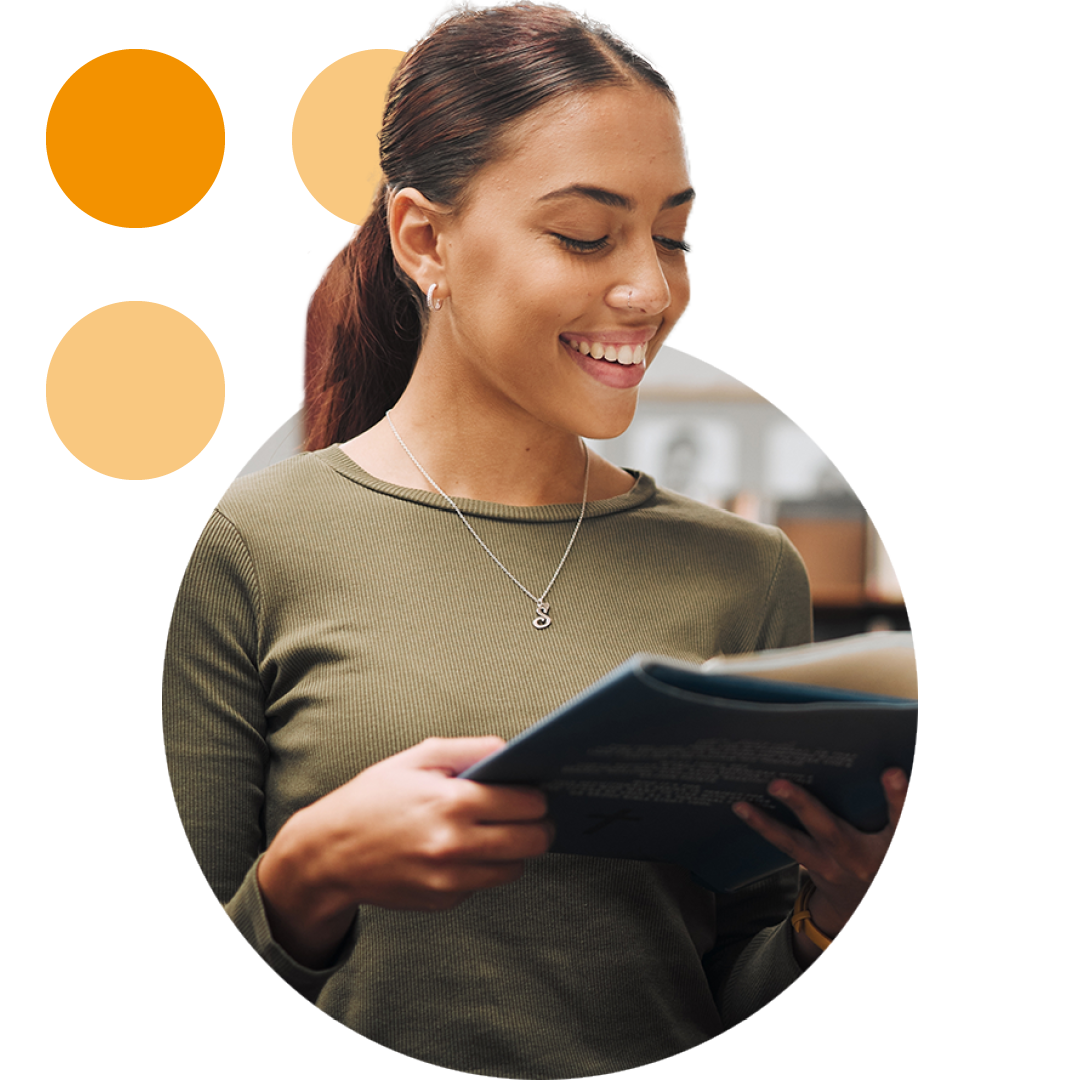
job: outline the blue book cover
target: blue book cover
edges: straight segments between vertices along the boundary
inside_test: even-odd
[[[715,891],[733,891],[792,863],[735,816],[730,806],[739,800],[753,803],[796,828],[798,819],[765,793],[771,779],[786,778],[805,787],[832,811],[864,831],[877,831],[887,824],[887,809],[879,777],[886,768],[898,766],[910,775],[915,745],[917,700],[723,673],[658,657],[638,654],[498,751],[461,774],[467,780],[537,786],[545,792],[556,833],[553,852],[678,863]]]

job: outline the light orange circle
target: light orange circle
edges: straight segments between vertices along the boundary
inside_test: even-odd
[[[214,95],[196,72],[170,55],[149,50],[131,49],[104,54],[82,66],[65,82],[53,102],[46,128],[47,154],[54,177],[68,198],[88,215],[111,225],[132,228],[155,226],[176,219],[197,204],[213,184],[223,160],[225,135],[222,116]]]
[[[389,81],[405,53],[394,50],[367,50],[346,56],[323,70],[307,88],[295,112],[292,135],[293,160],[308,191],[323,207],[344,220],[358,225],[367,217],[381,174],[378,139]]]
[[[174,309],[154,303],[131,301],[98,308],[69,329],[52,356],[46,380],[46,396],[50,418],[57,435],[73,455],[96,472],[122,479],[150,479],[173,472],[197,456],[213,436],[223,411],[225,389],[222,369],[216,350],[197,325]]]

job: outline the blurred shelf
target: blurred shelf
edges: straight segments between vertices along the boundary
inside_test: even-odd
[[[910,631],[910,622],[905,604],[873,602],[864,602],[853,604],[842,604],[819,602],[815,598],[814,607],[815,640],[826,640],[879,630]]]

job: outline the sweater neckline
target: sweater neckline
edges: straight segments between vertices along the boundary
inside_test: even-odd
[[[453,514],[453,509],[439,493],[391,484],[367,473],[342,449],[341,444],[334,444],[311,454],[325,465],[349,480],[379,494]],[[470,516],[508,521],[555,522],[576,521],[581,509],[580,501],[573,504],[554,504],[535,506],[516,506],[469,499],[454,499],[462,512]],[[652,499],[656,492],[655,481],[649,476],[639,471],[626,469],[635,479],[635,485],[627,492],[609,499],[590,501],[586,506],[585,519],[597,518],[633,509]]]

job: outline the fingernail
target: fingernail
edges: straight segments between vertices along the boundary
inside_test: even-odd
[[[749,816],[749,809],[745,804],[737,803],[732,806],[733,811],[740,819],[747,820]]]

